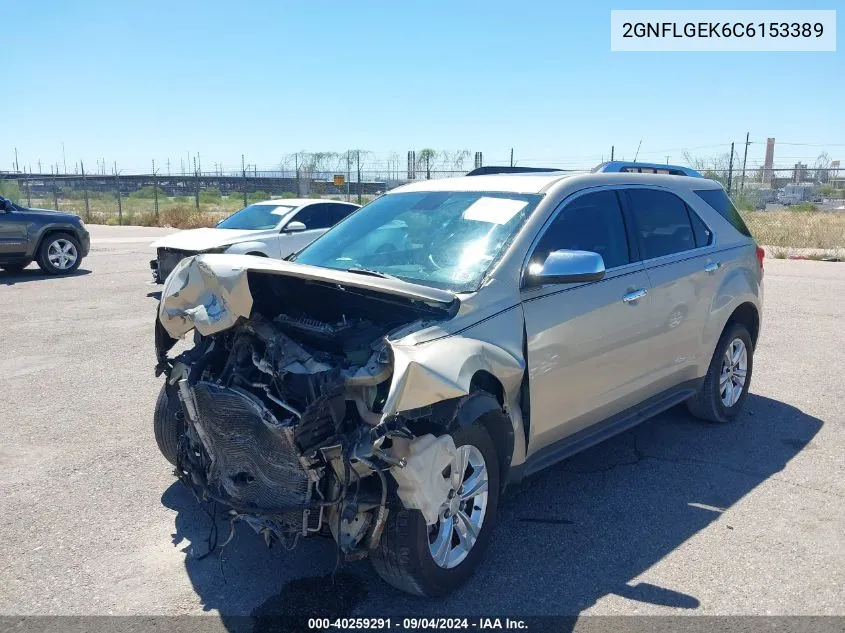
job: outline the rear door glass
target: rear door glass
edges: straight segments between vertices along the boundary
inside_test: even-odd
[[[639,241],[642,259],[646,260],[669,255],[693,249],[696,245],[693,229],[685,202],[670,192],[648,189],[628,189],[626,192],[632,216],[636,224],[635,231]]]

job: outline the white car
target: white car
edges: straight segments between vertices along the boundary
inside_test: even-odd
[[[359,207],[355,204],[340,201],[316,199],[277,199],[264,201],[249,205],[223,220],[215,227],[180,231],[154,242],[150,245],[158,250],[156,259],[150,261],[154,281],[161,284],[181,259],[201,253],[222,253],[247,254],[282,259],[300,250]]]

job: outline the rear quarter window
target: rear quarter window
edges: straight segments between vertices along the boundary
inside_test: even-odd
[[[751,237],[751,233],[741,217],[738,211],[729,198],[726,192],[722,189],[711,189],[707,190],[696,190],[693,192],[697,195],[724,218],[738,231],[747,237]]]

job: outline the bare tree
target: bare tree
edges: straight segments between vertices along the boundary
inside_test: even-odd
[[[831,158],[826,152],[822,152],[817,158],[814,166],[815,176],[815,181],[823,184],[829,182]]]
[[[431,172],[432,166],[436,166],[436,162],[438,153],[436,150],[429,148],[425,148],[418,151],[416,156],[417,162],[417,167],[426,171],[426,179],[431,179]]]

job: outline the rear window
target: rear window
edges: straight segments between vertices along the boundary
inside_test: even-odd
[[[711,189],[709,190],[695,190],[694,192],[710,206],[715,210],[742,234],[751,238],[751,233],[742,219],[739,213],[723,189]]]

